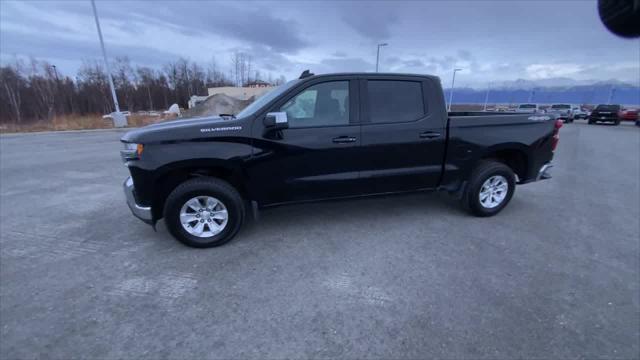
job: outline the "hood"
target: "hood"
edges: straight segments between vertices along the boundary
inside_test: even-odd
[[[137,129],[129,131],[122,136],[121,141],[126,142],[146,144],[160,142],[189,140],[219,136],[225,136],[245,130],[244,122],[240,119],[226,120],[220,117],[202,117],[204,118],[181,119],[153,124]]]

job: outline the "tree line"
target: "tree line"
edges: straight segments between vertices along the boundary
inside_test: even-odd
[[[104,114],[112,112],[114,108],[107,75],[101,62],[93,61],[84,61],[74,78],[61,74],[53,64],[33,59],[28,62],[16,59],[13,63],[0,66],[0,123],[20,124],[38,120],[50,120],[56,116],[71,114]],[[231,65],[227,72],[213,59],[205,66],[183,58],[165,64],[159,69],[143,66],[133,66],[127,57],[119,57],[110,63],[111,72],[119,104],[122,111],[165,110],[172,104],[176,103],[181,107],[187,107],[189,98],[193,95],[207,96],[207,87],[232,86],[242,86],[254,80],[262,80],[277,85],[285,81],[283,75],[274,80],[270,74],[264,79],[258,69],[252,69],[252,58],[245,53],[233,52],[230,61]]]

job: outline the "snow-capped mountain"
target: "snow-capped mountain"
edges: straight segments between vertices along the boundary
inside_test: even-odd
[[[595,82],[578,81],[570,79],[547,79],[543,81],[520,80],[494,84],[489,91],[489,103],[522,103],[530,101],[536,103],[555,103],[562,102],[578,104],[587,104],[608,103],[610,96],[612,103],[627,105],[640,105],[640,85],[635,85],[615,80]],[[468,88],[455,88],[453,103],[484,103],[487,89]],[[449,95],[448,87],[444,94]]]

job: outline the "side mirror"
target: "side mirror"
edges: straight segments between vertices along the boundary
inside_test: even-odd
[[[263,121],[265,127],[271,130],[275,130],[284,129],[288,128],[288,121],[286,112],[269,112],[265,117]]]

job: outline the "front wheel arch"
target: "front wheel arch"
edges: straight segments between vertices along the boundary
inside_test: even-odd
[[[228,183],[236,189],[244,199],[249,199],[248,190],[239,170],[216,162],[196,163],[190,162],[182,164],[170,164],[166,166],[166,170],[162,172],[156,179],[154,183],[154,195],[152,203],[152,208],[153,216],[155,220],[162,218],[164,214],[163,210],[166,199],[173,190],[181,184],[191,179],[209,177],[220,179]]]

